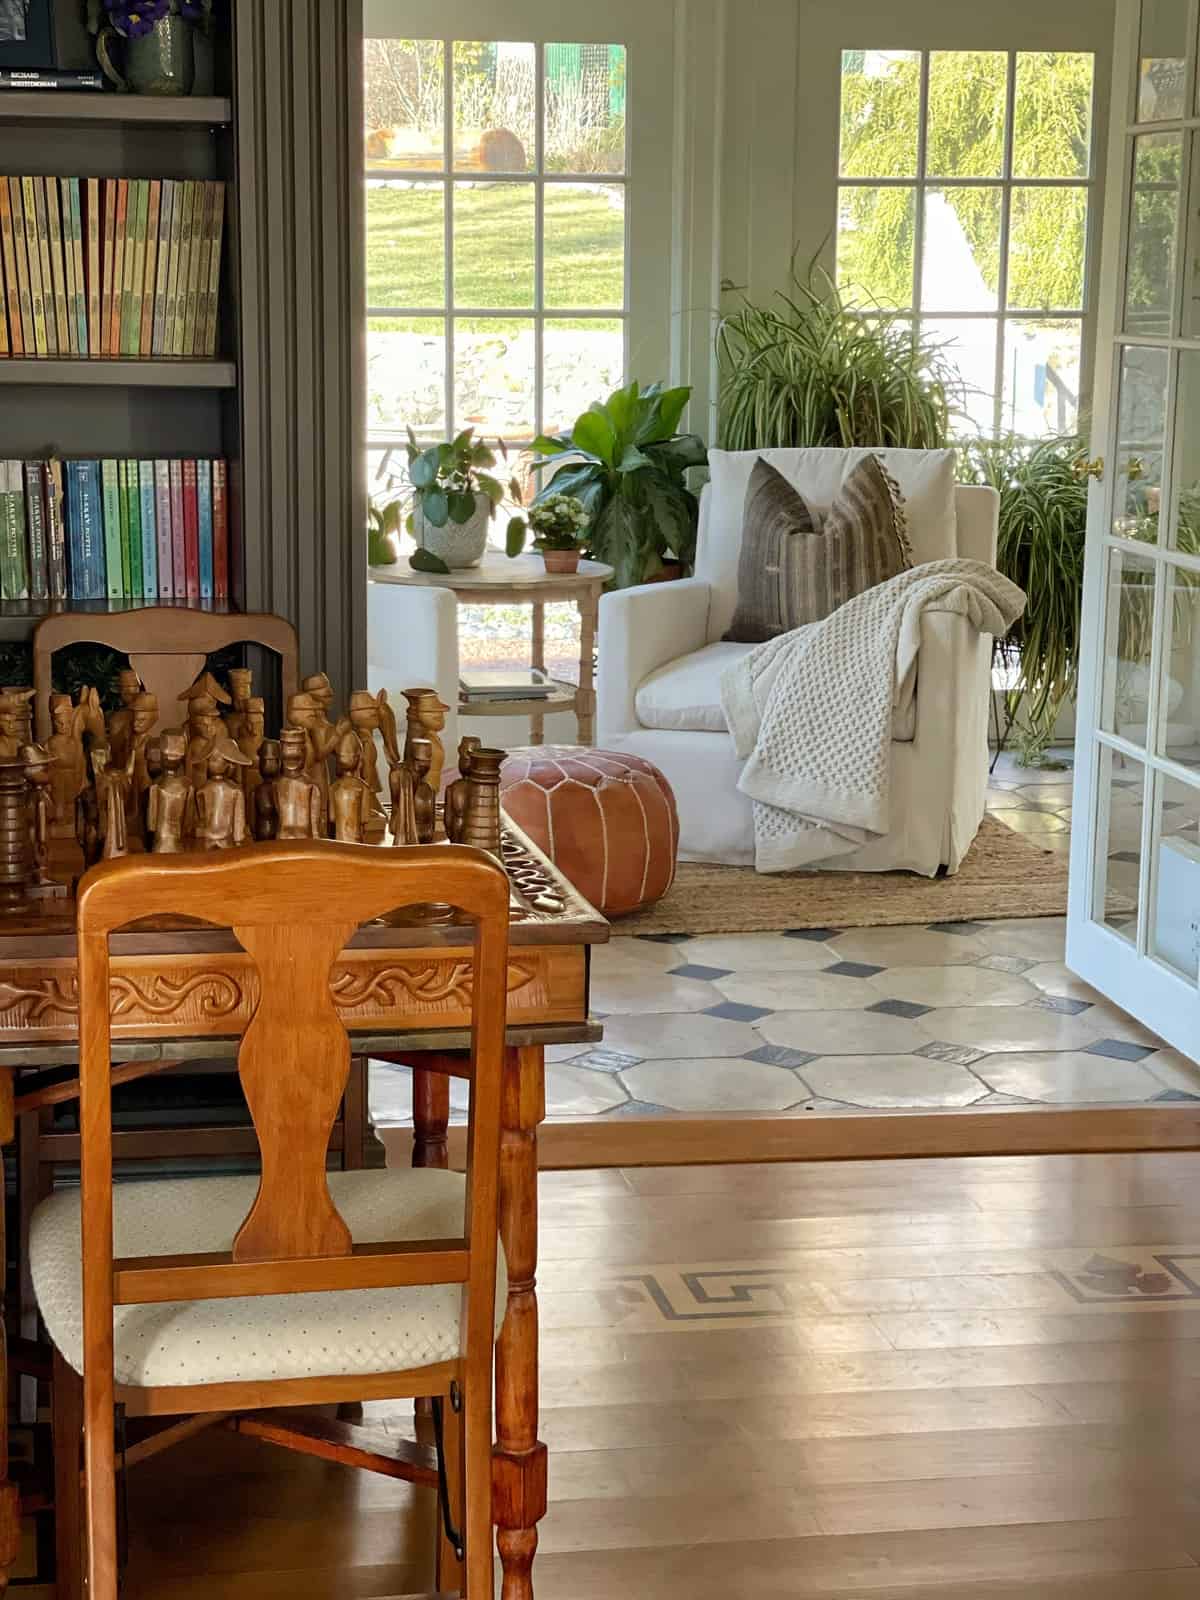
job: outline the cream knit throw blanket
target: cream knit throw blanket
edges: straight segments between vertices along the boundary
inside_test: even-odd
[[[756,868],[763,873],[802,868],[857,849],[890,831],[889,795],[893,722],[911,712],[917,681],[922,616],[927,609],[962,614],[978,631],[1002,637],[1024,609],[1025,594],[993,568],[971,560],[947,559],[916,566],[854,598],[819,623],[807,625],[762,644],[726,670],[721,679],[721,703],[739,756],[746,762],[737,786],[754,801]]]

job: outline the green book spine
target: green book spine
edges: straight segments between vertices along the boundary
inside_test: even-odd
[[[123,546],[123,553],[128,552],[128,583],[125,598],[137,600],[142,597],[142,563],[139,468],[136,460],[122,462],[124,498],[126,510],[125,523],[127,538]]]
[[[124,599],[121,548],[121,523],[118,461],[106,457],[101,463],[101,476],[106,582],[106,592],[109,599]]]
[[[0,525],[2,532],[0,543],[0,598],[6,601],[28,599],[28,565],[26,547],[22,462],[9,460],[0,463],[0,486],[3,509]]]
[[[118,489],[121,561],[121,585],[123,598],[128,599],[131,595],[130,551],[128,519],[128,462],[121,459],[118,463]]]

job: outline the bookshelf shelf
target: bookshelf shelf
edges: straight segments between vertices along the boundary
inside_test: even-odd
[[[28,358],[0,358],[0,385],[52,385],[56,386],[203,389],[234,389],[237,384],[237,371],[234,362],[204,360],[132,359],[128,360],[95,358],[86,359]]]
[[[224,97],[162,97],[102,92],[78,92],[50,90],[0,92],[0,124],[102,124],[113,126],[193,127],[197,126],[226,127],[232,123],[232,102]]]
[[[48,615],[85,614],[105,616],[152,607],[200,610],[216,615],[236,614],[239,609],[235,605],[210,601],[160,599],[109,601],[31,599],[24,601],[0,601],[0,644],[22,643],[30,640],[36,625]]]

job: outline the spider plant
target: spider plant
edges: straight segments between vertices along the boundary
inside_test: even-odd
[[[1019,740],[1019,760],[1025,765],[1040,764],[1063,702],[1073,694],[1077,683],[1080,613],[1087,507],[1087,483],[1077,475],[1076,464],[1087,442],[1076,434],[1033,443],[1010,434],[995,440],[977,439],[962,446],[958,481],[989,484],[1000,492],[997,566],[1028,595],[1025,612],[1005,640],[996,642],[996,658],[1017,675],[1006,693],[1004,740],[1015,729]]]
[[[951,410],[946,394],[956,382],[939,345],[914,330],[911,318],[846,298],[827,274],[815,268],[804,283],[793,274],[793,292],[779,292],[766,307],[747,302],[721,320],[716,334],[720,376],[720,437],[723,447],[734,450],[797,446],[940,448],[947,443]]]

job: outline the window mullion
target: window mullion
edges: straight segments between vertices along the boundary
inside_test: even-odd
[[[919,328],[919,314],[921,307],[921,289],[927,165],[930,55],[929,50],[922,50],[920,62],[918,120],[917,174],[915,193],[913,246],[914,250],[913,287],[914,336]]]
[[[454,312],[454,184],[452,175],[454,163],[453,130],[453,93],[454,43],[450,38],[443,43],[444,56],[443,134],[444,146],[444,162],[447,174],[444,180],[444,302],[446,309],[444,332],[444,397],[447,434],[452,437],[455,431],[455,335]]]
[[[544,433],[544,244],[545,158],[545,43],[539,40],[535,45],[535,181],[534,288],[533,329],[534,335],[534,436]]]
[[[1005,116],[1002,165],[1001,207],[997,290],[998,312],[996,328],[995,395],[993,410],[993,431],[997,434],[1003,431],[1006,375],[1005,357],[1011,224],[1013,157],[1015,129],[1016,73],[1016,52],[1009,50],[1007,58]]]

